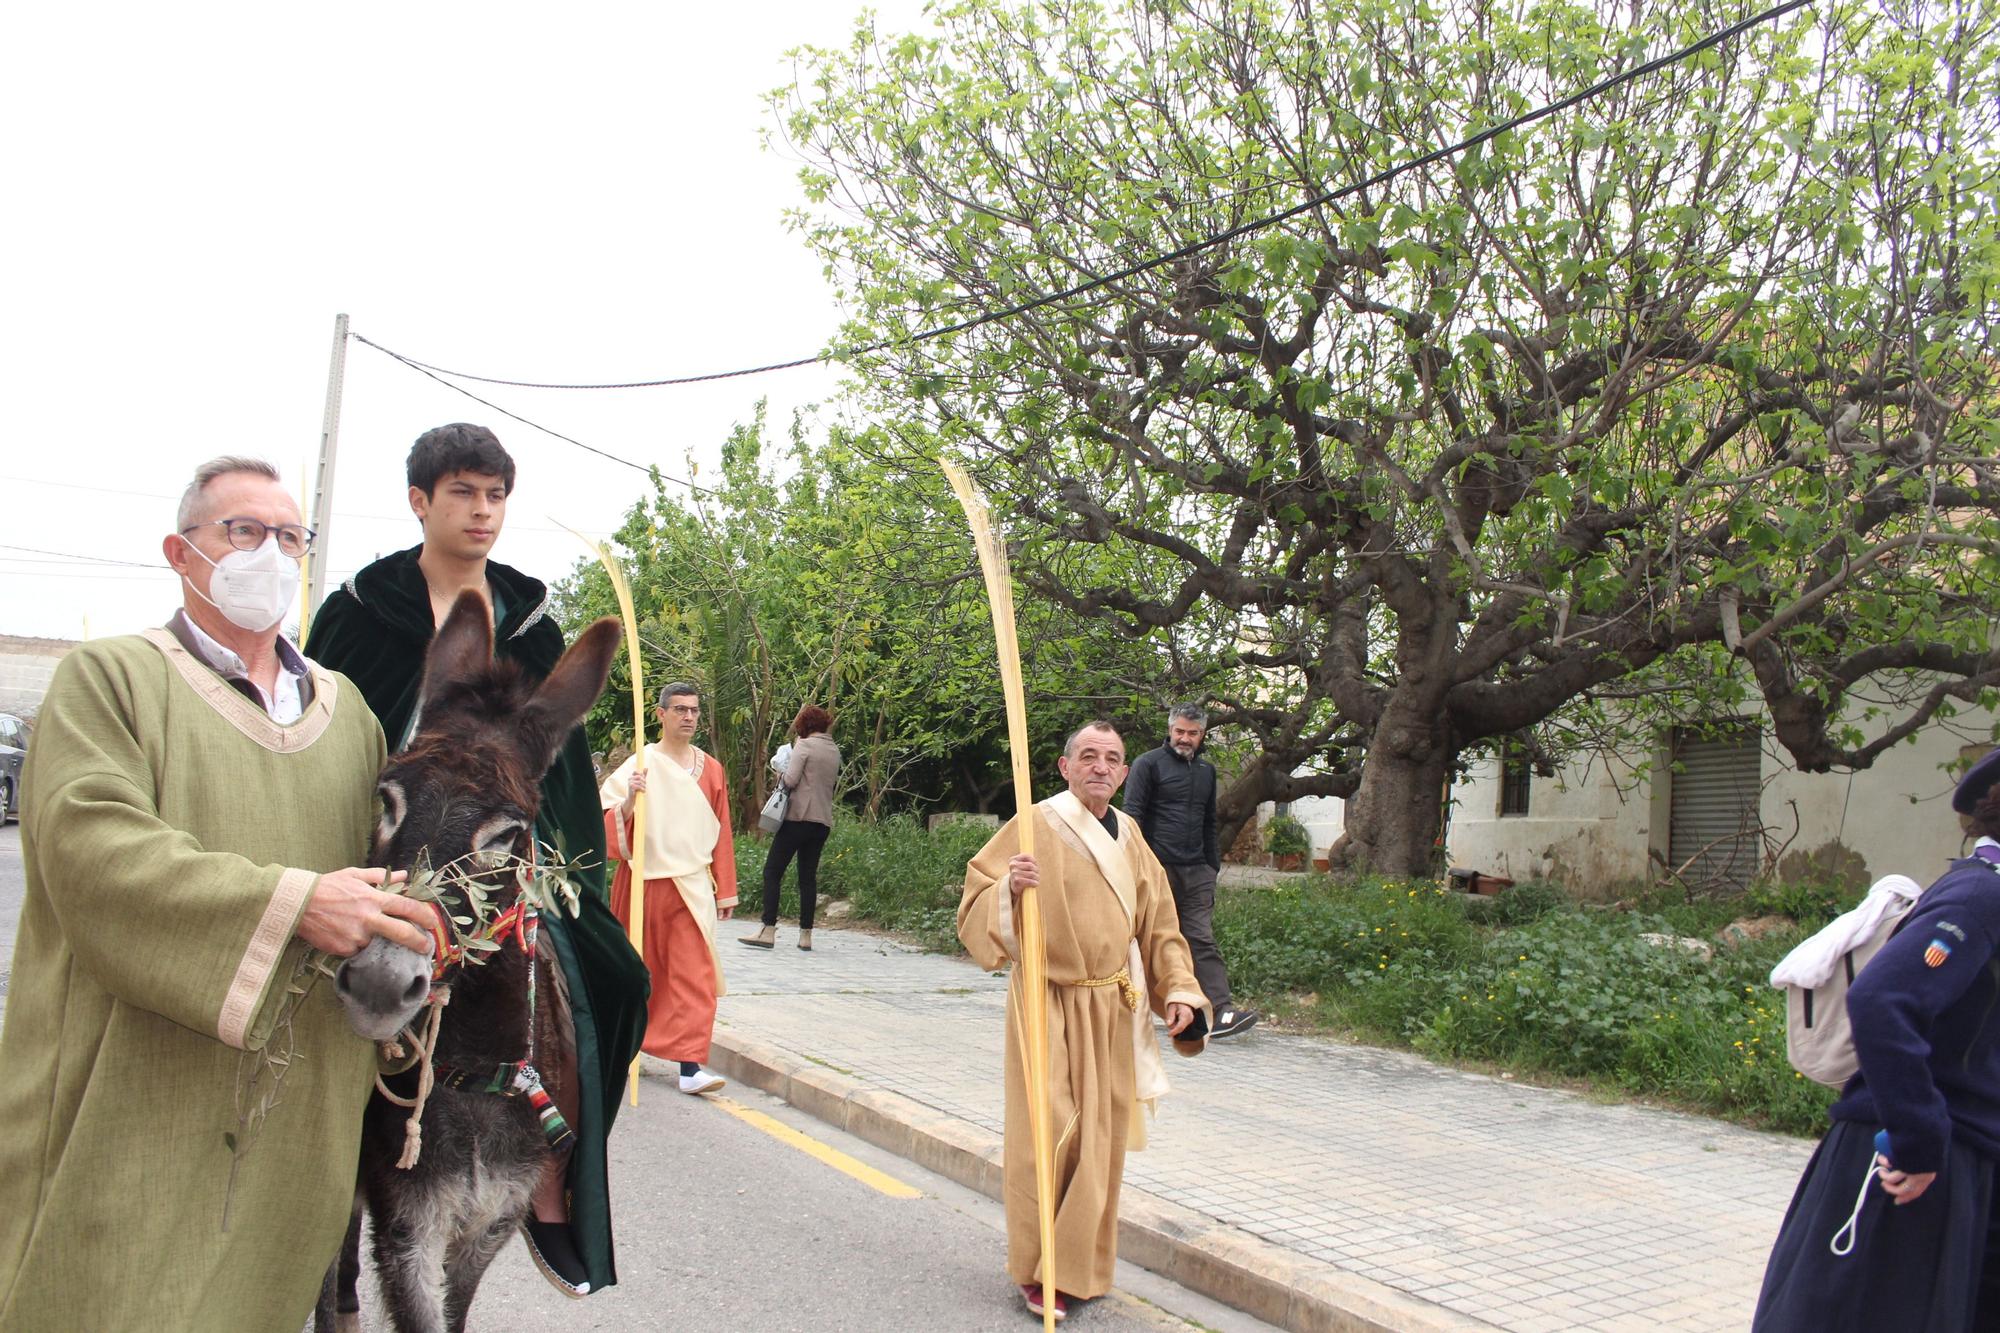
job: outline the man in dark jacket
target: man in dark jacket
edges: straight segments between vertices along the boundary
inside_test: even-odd
[[[1215,1022],[1209,1033],[1210,1039],[1225,1039],[1245,1032],[1258,1022],[1258,1014],[1232,1005],[1226,968],[1214,938],[1212,918],[1220,856],[1217,831],[1217,777],[1215,767],[1200,755],[1207,723],[1206,712],[1193,703],[1177,705],[1169,714],[1167,743],[1140,756],[1131,766],[1125,788],[1124,809],[1139,825],[1152,851],[1165,868],[1199,984],[1214,1008]]]
[[[328,596],[313,620],[305,652],[315,661],[343,672],[354,682],[379,720],[392,753],[409,738],[433,629],[464,589],[480,590],[493,611],[496,656],[517,662],[533,679],[546,676],[564,650],[564,635],[547,613],[548,592],[542,583],[487,556],[500,533],[515,474],[514,462],[490,430],[459,422],[421,435],[408,459],[409,502],[423,530],[423,544],[373,562]],[[525,1234],[536,1264],[556,1286],[575,1297],[616,1283],[605,1143],[644,1030],[650,978],[609,907],[602,822],[588,743],[580,727],[572,732],[542,783],[536,841],[562,850],[572,864],[581,902],[578,917],[546,913],[540,927],[564,971],[576,1032],[577,1142],[562,1173],[553,1172],[537,1192]]]

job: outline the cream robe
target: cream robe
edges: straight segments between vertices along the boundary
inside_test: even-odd
[[[1142,1104],[1164,1091],[1153,1028],[1144,1011],[1134,1016],[1116,986],[1083,986],[1141,963],[1144,975],[1135,979],[1155,1015],[1175,1001],[1213,1014],[1195,979],[1166,876],[1132,819],[1117,811],[1119,835],[1115,842],[1069,792],[1038,805],[1036,846],[1047,959],[1052,1126],[1056,1139],[1056,1286],[1067,1295],[1089,1298],[1110,1290],[1116,1258],[1117,1206],[1125,1152],[1144,1145]],[[1010,1274],[1017,1283],[1041,1281],[1033,1149],[1021,1048],[1018,969],[1009,995],[1005,1061],[1006,1121],[1004,1173]],[[958,919],[959,936],[978,964],[995,971],[1018,958],[1018,909],[1012,899],[1007,863],[1018,850],[1018,823],[1010,820],[969,863]],[[1205,1042],[1174,1043],[1185,1056],[1199,1053]]]
[[[643,869],[648,883],[671,877],[703,935],[713,962],[717,997],[727,994],[723,970],[715,939],[717,900],[711,865],[722,826],[694,777],[657,742],[646,746],[648,781]],[[601,807],[607,811],[621,805],[630,790],[630,777],[638,762],[635,754],[604,779],[600,788]],[[629,861],[631,849],[621,841],[610,850],[619,859]]]

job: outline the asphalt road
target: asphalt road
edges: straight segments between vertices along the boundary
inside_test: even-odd
[[[662,1077],[647,1077],[637,1106],[623,1109],[611,1144],[620,1285],[577,1302],[560,1295],[533,1269],[521,1244],[510,1245],[495,1262],[472,1309],[471,1328],[554,1327],[582,1330],[685,1328],[821,1333],[843,1330],[1002,1330],[1020,1333],[1039,1328],[1004,1273],[1004,1217],[1000,1205],[755,1092],[732,1085],[720,1095],[736,1107],[768,1117],[919,1191],[919,1198],[893,1198],[731,1114],[728,1106],[682,1095]],[[1269,1326],[1123,1263],[1114,1293],[1074,1309],[1064,1328],[1105,1333],[1203,1329],[1247,1333]],[[372,1277],[363,1279],[364,1329],[387,1330],[373,1304]]]
[[[4,1001],[13,959],[16,924],[22,905],[24,890],[24,871],[21,857],[20,825],[11,822],[0,827],[0,1001]]]
[[[578,1302],[559,1294],[537,1273],[520,1244],[508,1245],[489,1272],[469,1321],[472,1328],[553,1327],[583,1331],[705,1327],[766,1333],[905,1330],[1027,1333],[1041,1324],[1026,1311],[1004,1271],[1004,1214],[999,1204],[749,1089],[731,1086],[716,1100],[684,1096],[650,1060],[637,1108],[626,1104],[613,1134],[612,1167],[620,1284]],[[1115,1292],[1075,1309],[1064,1328],[1103,1333],[1204,1329],[1222,1333],[1258,1333],[1269,1326],[1132,1266],[1120,1264]],[[19,828],[0,827],[0,970],[1,1008],[24,888]],[[819,1146],[914,1189],[917,1197],[894,1197],[772,1133],[769,1122],[787,1126]],[[370,1273],[363,1276],[364,1329],[386,1330]]]

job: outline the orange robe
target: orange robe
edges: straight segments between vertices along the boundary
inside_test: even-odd
[[[707,1062],[718,999],[724,987],[712,944],[712,929],[696,917],[696,910],[707,911],[707,886],[683,885],[671,877],[646,878],[643,959],[653,980],[643,1050],[661,1060]],[[725,771],[719,760],[697,748],[698,770],[692,776],[720,825],[709,869],[715,909],[733,909],[737,901],[737,877]],[[631,890],[630,848],[634,845],[631,817],[621,818],[615,804],[604,811],[606,846],[616,865],[611,894],[613,912],[629,931]],[[655,746],[648,746],[649,771],[669,762]]]

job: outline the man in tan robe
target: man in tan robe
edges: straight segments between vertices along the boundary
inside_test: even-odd
[[[1126,772],[1122,739],[1110,724],[1097,721],[1073,734],[1058,765],[1069,789],[1034,807],[1036,856],[1020,855],[1017,815],[968,864],[958,934],[975,961],[992,971],[1019,959],[1018,889],[1037,885],[1046,940],[1051,1132],[1055,1145],[1055,1281],[1059,1317],[1070,1299],[1090,1299],[1111,1289],[1116,1256],[1117,1208],[1125,1152],[1145,1146],[1145,1115],[1167,1088],[1148,1008],[1164,1019],[1181,1055],[1199,1054],[1212,1013],[1195,976],[1164,871],[1132,820],[1109,805]],[[1033,1145],[1023,1061],[1019,969],[1009,994],[1005,1065],[1006,1119],[1004,1172],[1009,1271],[1032,1311],[1040,1313],[1044,1296]]]

